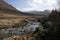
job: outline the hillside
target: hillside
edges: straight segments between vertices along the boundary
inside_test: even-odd
[[[2,0],[0,0],[0,8],[4,9],[8,9],[17,11],[17,9],[12,6],[4,1]]]

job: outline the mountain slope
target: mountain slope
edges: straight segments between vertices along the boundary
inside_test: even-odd
[[[0,8],[4,9],[8,9],[17,11],[17,9],[12,6],[4,1],[2,0],[0,0]]]

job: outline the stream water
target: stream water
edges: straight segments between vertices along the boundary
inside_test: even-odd
[[[17,35],[23,34],[24,32],[27,33],[31,31],[35,31],[36,27],[37,27],[41,24],[38,22],[31,22],[33,23],[29,23],[25,26],[24,27],[24,28],[21,27],[9,28],[0,29],[0,37],[7,37]]]

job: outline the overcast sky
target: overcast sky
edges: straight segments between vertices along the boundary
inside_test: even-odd
[[[5,0],[6,2],[12,5],[16,8],[21,11],[30,11],[34,10],[37,11],[50,10],[57,8],[58,8],[58,5],[57,0]]]

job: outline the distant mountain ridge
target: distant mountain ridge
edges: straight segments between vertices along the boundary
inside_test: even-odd
[[[43,11],[30,11],[25,13],[27,13],[39,15],[44,16],[48,16],[49,15],[51,11],[50,10],[47,10]]]

